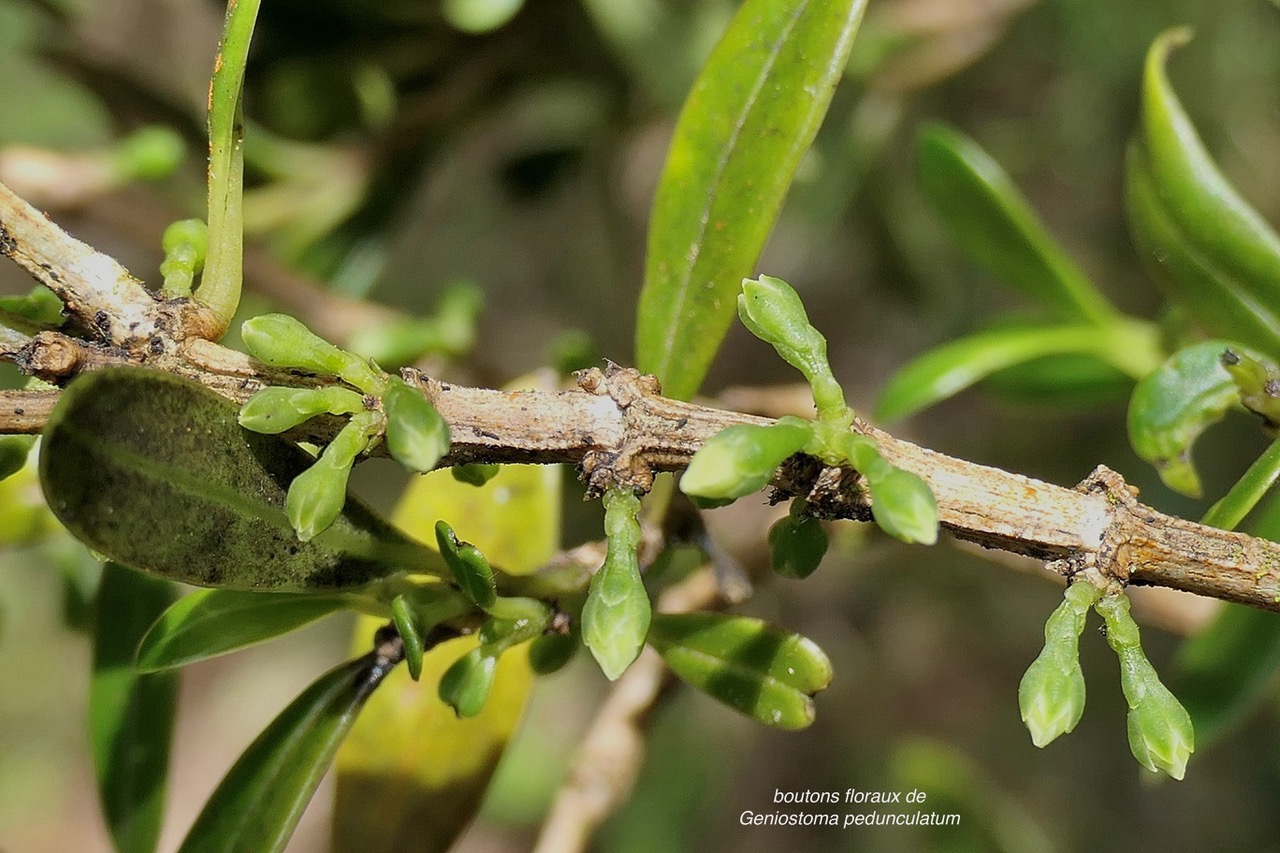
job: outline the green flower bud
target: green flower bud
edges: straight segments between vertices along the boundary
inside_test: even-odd
[[[1078,657],[1078,639],[1083,630],[1088,610],[1102,593],[1092,584],[1077,582],[1069,586],[1062,602],[1049,617],[1044,629],[1045,643],[1042,651],[1026,672],[1019,687],[1019,702],[1022,719],[1029,729],[1034,744],[1041,749],[1062,734],[1072,731],[1081,718],[1085,703],[1085,685]]]
[[[159,268],[164,278],[162,293],[169,298],[189,296],[193,286],[194,278],[203,268],[208,246],[207,227],[202,219],[187,219],[173,222],[165,230],[162,241],[165,257]]]
[[[386,380],[357,356],[343,351],[312,333],[305,325],[291,316],[280,314],[269,314],[249,319],[242,324],[241,337],[251,354],[264,363],[279,367],[299,369],[318,374],[338,376],[367,393],[381,393]]]
[[[877,479],[869,481],[872,501],[872,513],[878,525],[887,533],[904,542],[931,545],[937,541],[939,517],[935,498],[928,486],[923,480],[914,474],[899,468],[893,468]]]
[[[717,500],[738,498],[759,491],[767,484],[783,461],[803,448],[813,434],[809,423],[798,418],[785,418],[770,426],[740,425],[729,426],[710,438],[695,454],[680,481],[681,490],[690,496]]]
[[[399,379],[392,379],[383,397],[384,410],[386,417],[386,442],[392,457],[411,470],[422,473],[432,470],[448,449],[451,437],[448,425],[436,409],[422,394]]]
[[[583,639],[609,680],[616,680],[638,656],[643,647],[651,617],[651,606],[640,575],[636,549],[641,536],[638,514],[641,502],[629,490],[609,489],[604,496],[606,533],[608,544],[604,564],[591,580],[587,600],[582,611]]]
[[[1194,750],[1194,729],[1188,712],[1163,684],[1141,648],[1138,628],[1130,613],[1130,604],[1126,595],[1106,595],[1094,607],[1104,618],[1107,628],[1107,640],[1119,658],[1122,690],[1130,709],[1127,724],[1130,747],[1135,757],[1141,764],[1154,772],[1161,771],[1180,781],[1184,776],[1189,758]]]
[[[793,500],[790,514],[776,522],[769,530],[768,541],[771,550],[773,570],[781,576],[799,579],[807,578],[817,569],[828,547],[828,537],[821,523],[815,518],[804,514],[802,499]]]
[[[459,540],[448,522],[441,520],[435,524],[435,532],[440,551],[451,573],[465,595],[483,609],[494,605],[496,598],[496,582],[492,568],[482,553],[473,545]]]
[[[241,407],[238,419],[241,426],[255,432],[269,434],[279,434],[321,413],[347,414],[365,411],[362,395],[348,389],[334,386],[320,389],[303,389],[274,386],[261,389]]]
[[[477,487],[482,487],[500,472],[500,466],[496,464],[486,464],[472,463],[451,467],[451,473],[455,480]]]
[[[794,289],[783,280],[768,276],[762,276],[757,280],[747,279],[743,281],[743,290],[738,299],[738,311],[741,321],[754,335],[772,345],[781,357],[804,374],[812,387],[820,419],[841,419],[848,411],[840,385],[835,380],[828,363],[826,339],[810,323],[802,302]]]
[[[453,708],[459,718],[475,717],[483,709],[493,685],[497,661],[497,657],[484,654],[481,649],[476,648],[467,653],[452,665],[441,678],[438,689],[439,698]]]
[[[372,412],[363,412],[353,417],[324,450],[318,460],[309,468],[297,476],[291,484],[286,499],[286,512],[301,541],[308,541],[328,528],[340,513],[346,499],[346,487],[351,468],[356,457],[366,449],[373,434],[377,433],[378,415]]]
[[[422,672],[424,649],[424,640],[419,617],[411,602],[403,595],[398,595],[391,601],[391,609],[394,624],[403,642],[405,659],[410,676],[414,681],[418,681]]]
[[[572,634],[544,634],[534,639],[529,648],[529,662],[532,669],[537,675],[549,675],[561,669],[571,660],[579,645],[577,637]]]
[[[1247,353],[1229,348],[1222,352],[1220,361],[1240,392],[1240,400],[1246,408],[1262,416],[1271,425],[1280,425],[1280,377],[1272,367]]]

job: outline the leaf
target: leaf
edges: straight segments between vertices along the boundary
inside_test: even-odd
[[[682,110],[657,191],[650,222],[645,275],[637,317],[637,362],[641,370],[658,375],[668,395],[686,400],[697,390],[732,320],[741,279],[752,273],[801,158],[814,138],[843,70],[866,0],[746,0],[705,65]]]
[[[482,608],[486,608],[493,604],[497,596],[495,576],[489,563],[481,551],[472,544],[460,541],[451,526],[443,519],[436,522],[434,529],[438,548],[454,580],[468,598]]]
[[[294,699],[250,745],[230,769],[203,808],[180,848],[180,853],[277,853],[285,848],[305,808],[366,699],[382,681],[390,668],[375,651],[330,670]]]
[[[938,347],[916,358],[896,373],[882,390],[875,412],[877,418],[888,420],[901,419],[954,395],[998,371],[1050,355],[1075,354],[1095,356],[1137,378],[1152,369],[1158,364],[1156,332],[1148,323],[1118,322],[1106,326],[1080,325],[1013,326],[987,330]]]
[[[334,526],[308,542],[299,542],[284,511],[287,485],[314,460],[279,439],[246,431],[237,424],[235,407],[206,388],[184,379],[141,368],[115,368],[84,374],[64,390],[48,421],[40,463],[41,480],[50,509],[79,540],[108,557],[142,570],[195,585],[264,590],[328,589],[358,586],[406,569],[437,572],[444,569],[435,553],[407,539],[351,496]]]
[[[475,813],[522,714],[533,680],[523,649],[502,654],[485,708],[475,717],[461,719],[435,695],[443,672],[477,643],[472,637],[441,644],[424,655],[421,680],[413,683],[406,672],[395,672],[372,699],[339,754],[333,837],[334,853],[367,853],[374,850],[412,850],[422,853],[448,850]],[[540,568],[559,549],[561,471],[555,466],[503,465],[500,472],[481,488],[458,482],[444,469],[414,478],[394,517],[403,529],[425,541],[433,542],[435,522],[444,518],[508,574],[526,574]],[[356,628],[356,643],[363,646],[381,621],[363,616]]]
[[[116,850],[120,853],[149,853],[156,849],[164,812],[166,782],[176,706],[178,682],[174,673],[142,674],[134,668],[133,658],[139,639],[159,613],[174,599],[173,586],[110,562],[103,571],[95,606],[93,675],[90,682],[89,709],[90,733],[100,804]]]
[[[1138,456],[1155,466],[1166,485],[1179,492],[1194,497],[1202,495],[1201,483],[1190,457],[1192,447],[1204,430],[1221,419],[1228,409],[1239,402],[1240,394],[1235,382],[1221,364],[1223,352],[1240,345],[1218,340],[1197,343],[1177,351],[1162,365],[1138,383],[1130,399],[1127,421],[1130,442]]]
[[[1127,155],[1125,174],[1127,205],[1131,230],[1149,271],[1189,312],[1196,323],[1210,334],[1240,341],[1274,356],[1280,355],[1280,237],[1235,190],[1214,165],[1170,85],[1164,67],[1168,54],[1191,38],[1187,29],[1168,30],[1155,40],[1147,56],[1143,82],[1141,127]]]
[[[1112,306],[1058,244],[1004,170],[975,141],[955,129],[941,125],[930,125],[920,136],[917,145],[917,160],[922,188],[955,241],[972,258],[998,278],[1052,307],[1062,318],[1088,323],[1107,323],[1117,316]]]
[[[803,729],[813,722],[814,714],[812,695],[829,685],[832,675],[829,659],[813,642],[797,634],[786,632],[753,618],[711,613],[654,614],[648,640],[680,678],[724,703],[764,723],[783,729]]]
[[[261,643],[300,628],[327,615],[352,606],[352,600],[346,596],[305,593],[274,593],[213,589],[196,591],[185,596],[171,606],[150,626],[137,649],[137,665],[141,671],[153,671],[182,666]]]

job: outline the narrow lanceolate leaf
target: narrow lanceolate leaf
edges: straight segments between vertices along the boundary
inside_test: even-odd
[[[1070,354],[1091,356],[1120,369],[1137,379],[1158,365],[1158,341],[1155,327],[1135,322],[1117,322],[1100,327],[1080,324],[1006,327],[987,330],[938,347],[918,357],[896,373],[882,391],[876,409],[877,418],[888,420],[906,417],[956,394],[1001,370],[1048,356]]]
[[[650,642],[679,677],[718,700],[766,724],[785,729],[805,729],[814,719],[812,695],[829,685],[833,672],[826,656],[810,639],[778,629],[758,619],[713,613],[655,614],[650,631]]]
[[[650,223],[645,278],[637,320],[637,359],[640,369],[658,375],[668,395],[686,400],[697,390],[732,320],[740,281],[751,274],[799,163],[817,131],[845,64],[866,0],[746,0],[705,65],[681,113],[656,196]]]
[[[90,731],[100,802],[115,848],[120,853],[150,853],[156,848],[164,810],[166,782],[178,684],[175,673],[144,674],[135,669],[133,661],[139,639],[175,596],[172,585],[109,562],[104,569],[95,606],[94,657],[89,702]]]
[[[210,797],[180,848],[180,853],[277,853],[285,848],[306,806],[366,699],[391,669],[386,659],[374,652],[341,665],[322,676],[287,706],[243,753]]]
[[[144,672],[178,667],[261,643],[302,627],[325,616],[351,606],[352,600],[346,596],[303,593],[270,593],[215,589],[196,591],[182,598],[166,610],[146,633],[137,649],[137,665]]]
[[[1130,442],[1138,455],[1155,466],[1167,486],[1195,498],[1201,495],[1201,482],[1191,459],[1191,450],[1198,437],[1240,399],[1239,389],[1221,362],[1223,353],[1240,345],[1214,339],[1194,344],[1177,351],[1156,370],[1138,382],[1130,400],[1127,419]]]
[[[1189,39],[1189,30],[1168,30],[1154,42],[1148,54],[1144,75],[1141,125],[1127,156],[1125,181],[1131,231],[1151,272],[1210,334],[1241,341],[1275,357],[1280,354],[1280,237],[1246,202],[1217,169],[1178,100],[1164,71],[1169,52]]]
[[[1092,323],[1114,320],[1116,312],[1051,235],[1006,173],[973,139],[949,127],[934,124],[921,135],[916,149],[922,188],[954,239],[972,258],[1003,281],[1048,304],[1063,318]]]
[[[404,570],[436,572],[443,569],[435,553],[412,542],[351,497],[331,528],[307,542],[299,542],[285,512],[286,492],[294,477],[314,460],[276,438],[245,431],[237,424],[235,406],[195,383],[143,368],[118,368],[83,374],[63,392],[46,426],[40,474],[48,506],[78,539],[104,555],[136,568],[195,585],[280,591],[353,587]]]

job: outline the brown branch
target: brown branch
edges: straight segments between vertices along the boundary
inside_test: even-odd
[[[1280,612],[1280,544],[1167,516],[1141,504],[1117,474],[1101,467],[1074,490],[946,456],[912,444],[858,421],[853,428],[878,440],[882,454],[891,462],[924,478],[937,498],[942,526],[958,538],[1044,560],[1064,576],[1091,569],[1117,582],[1164,586]],[[455,443],[442,465],[477,462],[576,463],[594,492],[615,484],[646,492],[656,472],[681,470],[712,435],[732,424],[767,424],[769,419],[663,398],[653,377],[614,366],[582,373],[578,390],[559,392],[506,392],[444,384],[409,370],[404,375],[431,400],[450,424]],[[200,337],[200,307],[189,300],[158,302],[114,262],[67,236],[24,203],[5,204],[12,196],[0,186],[0,248],[59,290],[78,317],[106,313],[108,322],[90,322],[90,340],[44,331],[9,355],[25,372],[61,385],[80,372],[118,364],[140,364],[197,380],[239,404],[266,384],[315,385],[323,380],[267,367]],[[774,499],[804,495],[815,513],[832,518],[870,519],[870,497],[856,471],[825,467],[814,459],[797,455],[776,472]],[[0,408],[0,432],[34,432],[49,412],[47,396],[14,397],[11,391]],[[323,440],[334,425],[321,423],[291,437]]]

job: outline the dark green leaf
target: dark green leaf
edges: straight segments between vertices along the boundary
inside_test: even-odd
[[[26,463],[29,452],[34,442],[34,436],[18,435],[1,435],[0,440],[0,480],[5,479],[23,468]]]
[[[119,368],[84,374],[63,391],[46,427],[40,477],[50,508],[81,541],[107,556],[140,569],[196,585],[277,590],[319,589],[357,586],[402,570],[437,571],[443,568],[435,553],[405,538],[352,497],[333,526],[307,543],[298,541],[284,510],[286,491],[296,474],[312,463],[311,457],[276,438],[245,431],[237,424],[235,406],[188,380],[140,368]]]
[[[175,597],[172,585],[109,562],[103,571],[95,608],[93,676],[90,685],[89,710],[91,740],[100,802],[115,848],[122,853],[149,853],[156,848],[164,812],[165,790],[176,703],[178,682],[175,673],[142,674],[135,669],[133,661],[138,642],[151,623]]]
[[[1221,356],[1227,349],[1238,345],[1223,341],[1205,341],[1180,349],[1156,370],[1139,381],[1130,400],[1127,419],[1130,442],[1138,455],[1155,466],[1166,484],[1181,493],[1196,497],[1201,494],[1201,484],[1190,457],[1192,446],[1205,429],[1220,419],[1230,407],[1239,401],[1239,392],[1235,383],[1222,365]]]
[[[439,699],[452,707],[459,718],[474,717],[482,711],[493,686],[498,656],[487,654],[480,648],[475,648],[460,658],[442,675],[438,688]]]
[[[1150,272],[1209,334],[1244,342],[1274,356],[1280,355],[1280,238],[1223,177],[1208,155],[1168,81],[1164,67],[1169,51],[1189,40],[1189,30],[1168,30],[1153,43],[1145,65],[1141,128],[1128,153],[1125,172],[1127,205],[1131,230]]]
[[[1021,403],[1088,409],[1126,399],[1132,390],[1135,379],[1095,356],[1072,354],[1063,354],[1036,359],[995,372],[984,380],[984,387],[1008,400]]]
[[[714,698],[766,724],[785,729],[801,729],[813,722],[814,710],[811,696],[829,685],[833,673],[827,656],[811,641],[799,635],[780,630],[757,619],[713,613],[659,614],[654,615],[648,640],[678,676]]]
[[[540,675],[546,675],[556,672],[570,661],[580,645],[580,637],[573,633],[552,633],[538,637],[531,644],[529,650],[529,663],[534,672]]]
[[[324,674],[284,709],[241,755],[205,805],[180,848],[180,853],[275,853],[285,848],[306,806],[365,701],[392,667],[375,651],[364,656],[341,665]]]
[[[917,154],[922,187],[958,245],[999,279],[1048,304],[1065,319],[1102,324],[1115,318],[1117,313],[1054,239],[999,164],[969,137],[951,128],[937,125],[927,128],[918,141]]]
[[[746,0],[703,69],[683,108],[657,192],[650,224],[645,279],[637,319],[637,359],[640,369],[658,375],[668,395],[687,400],[697,389],[732,320],[741,280],[752,273],[801,158],[817,131],[843,70],[866,0]]]
[[[790,514],[771,526],[768,534],[773,570],[783,577],[802,579],[812,574],[819,566],[828,546],[828,537],[820,521],[812,516]]]
[[[137,653],[138,667],[144,671],[158,670],[182,666],[260,643],[300,628],[325,616],[351,606],[351,600],[345,596],[304,593],[271,593],[214,589],[193,592],[169,607],[145,634]]]
[[[954,395],[998,371],[1052,355],[1073,354],[1096,357],[1135,377],[1142,376],[1158,364],[1158,346],[1154,328],[1144,323],[1118,322],[1104,326],[1082,325],[1018,326],[990,329],[938,347],[918,357],[896,373],[882,391],[876,409],[876,417],[887,420],[901,419]]]

